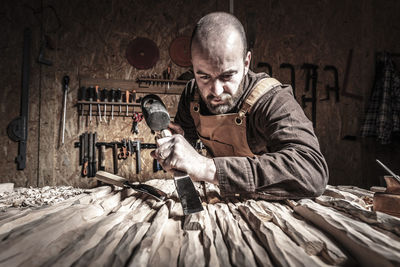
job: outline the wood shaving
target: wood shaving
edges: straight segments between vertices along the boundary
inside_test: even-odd
[[[52,205],[54,204],[83,193],[84,193],[84,190],[79,188],[74,188],[71,186],[47,186],[40,188],[15,188],[13,192],[6,192],[0,193],[0,211],[4,211],[10,207],[40,207],[46,205]]]

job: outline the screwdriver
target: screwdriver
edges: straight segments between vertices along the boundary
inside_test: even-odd
[[[129,97],[129,93],[128,89],[125,93],[125,97],[126,107],[126,116],[128,116],[128,106],[130,95]]]
[[[70,80],[69,76],[64,76],[63,79],[63,93],[64,91],[63,100],[63,115],[62,132],[62,144],[64,144],[65,129],[66,119],[66,110],[67,98],[69,86],[69,80]]]
[[[106,116],[107,112],[107,109],[106,104],[108,92],[106,88],[105,87],[102,91],[101,89],[101,101],[104,102],[104,108],[103,117],[105,122],[107,122]]]
[[[119,113],[118,113],[120,116],[121,110],[122,94],[122,93],[120,88],[118,88],[115,95],[115,101],[119,103]]]
[[[98,101],[97,108],[97,109],[99,117],[99,121],[101,122],[102,120],[101,115],[100,102],[99,87],[97,84],[95,87],[95,95],[94,99],[97,103]]]
[[[136,90],[132,90],[131,95],[131,96],[132,101],[130,102],[135,103],[136,101]],[[132,108],[133,116],[134,114],[134,105]]]
[[[112,87],[110,91],[109,90],[108,101],[110,102],[114,102],[115,96],[115,91]],[[111,104],[111,120],[113,120],[113,116],[114,106],[115,105]]]
[[[167,79],[170,80],[171,68],[171,63],[167,68]],[[170,89],[170,84],[171,83],[167,82],[167,89]]]
[[[92,87],[89,87],[87,94],[87,99],[89,102],[93,101],[94,91],[94,87],[90,86]],[[91,125],[92,119],[92,105],[90,102],[89,107],[89,119]]]

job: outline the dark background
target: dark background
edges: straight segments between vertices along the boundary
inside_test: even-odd
[[[90,126],[78,128],[78,117],[76,103],[79,80],[83,77],[132,80],[141,75],[160,74],[171,63],[173,79],[187,70],[172,63],[168,51],[171,42],[178,36],[190,36],[193,25],[201,16],[214,11],[229,11],[229,0],[202,1],[126,1],[67,1],[34,0],[30,1],[3,1],[0,16],[2,31],[0,41],[1,74],[0,81],[0,118],[1,122],[0,135],[0,172],[0,182],[13,182],[18,186],[71,185],[84,187],[94,185],[89,179],[80,177],[80,168],[78,164],[78,149],[73,147],[79,135],[85,131],[97,131],[100,141],[109,141],[139,137],[150,143],[154,137],[143,123],[139,124],[140,135],[134,136],[130,133],[132,120],[128,118],[117,118],[108,125],[94,123]],[[325,85],[334,83],[332,73],[323,71],[324,66],[333,65],[339,70],[339,86],[342,91],[345,73],[349,76],[346,91],[361,97],[357,98],[341,95],[340,102],[336,103],[332,93],[330,101],[317,101],[317,125],[315,131],[320,141],[321,149],[327,160],[330,171],[330,184],[348,184],[366,187],[380,184],[379,177],[386,173],[374,162],[378,158],[399,174],[400,144],[395,141],[388,145],[380,145],[372,138],[360,138],[359,133],[365,110],[374,82],[376,53],[386,51],[400,54],[400,1],[356,0],[352,1],[338,0],[312,1],[269,0],[261,1],[234,1],[234,15],[240,19],[248,33],[254,33],[253,66],[260,62],[267,62],[272,66],[273,76],[283,82],[290,82],[289,70],[279,68],[281,63],[292,63],[296,69],[296,97],[299,101],[305,92],[305,74],[301,67],[304,62],[318,65],[317,100],[325,97]],[[8,138],[6,129],[9,122],[19,114],[20,104],[23,31],[26,26],[32,30],[32,45],[27,160],[27,168],[23,171],[17,171],[14,161],[19,146]],[[161,58],[152,69],[139,70],[131,66],[125,58],[125,51],[129,42],[138,37],[145,37],[153,40],[159,48]],[[120,175],[136,180],[167,177],[164,173],[153,174],[149,151],[142,151],[143,172],[136,176],[134,158],[121,162]],[[66,140],[64,146],[58,147],[62,106],[62,93],[61,80],[64,75],[69,75],[71,79],[67,110]],[[44,57],[53,62],[52,67],[36,63],[43,35],[48,37],[51,47],[44,50]],[[163,98],[170,108],[176,107],[179,96],[169,96]],[[111,152],[107,151],[107,170],[112,170]],[[346,66],[350,51],[353,51],[351,68]],[[311,118],[310,104],[304,111]],[[266,71],[262,69],[252,68],[256,71]],[[351,136],[350,141],[344,136]]]

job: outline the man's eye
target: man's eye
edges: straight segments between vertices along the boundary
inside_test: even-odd
[[[210,77],[205,75],[204,76],[200,76],[200,78],[204,80],[208,80]]]
[[[223,81],[227,81],[231,79],[232,77],[232,76],[230,73],[229,75],[225,75],[221,76],[221,78]]]

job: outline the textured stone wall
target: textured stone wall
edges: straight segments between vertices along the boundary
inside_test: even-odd
[[[80,77],[132,80],[141,75],[161,74],[168,64],[172,63],[172,78],[177,77],[188,69],[173,64],[169,56],[168,49],[172,40],[179,36],[189,36],[194,23],[205,14],[214,11],[229,11],[229,1],[143,1],[59,1],[43,0],[43,13],[40,0],[27,1],[8,1],[4,3],[0,18],[3,31],[0,38],[1,76],[0,138],[1,151],[0,182],[14,182],[18,185],[30,186],[59,185],[89,186],[95,184],[89,179],[80,177],[80,168],[78,164],[78,149],[73,147],[79,135],[86,131],[97,131],[99,141],[115,141],[124,138],[141,138],[146,142],[153,142],[154,137],[143,122],[139,124],[139,135],[130,134],[132,118],[117,118],[108,124],[93,121],[91,125],[86,125],[82,117],[80,126],[77,112],[76,101]],[[386,50],[400,53],[399,42],[398,14],[400,7],[398,1],[315,1],[234,1],[234,13],[243,23],[247,30],[256,33],[253,54],[253,68],[260,62],[267,62],[272,66],[273,76],[284,82],[290,82],[288,69],[279,69],[280,63],[290,63],[296,67],[296,97],[299,101],[304,93],[305,78],[301,65],[306,62],[318,65],[317,99],[325,97],[325,86],[333,83],[332,73],[322,71],[325,65],[334,65],[339,70],[339,85],[342,89],[345,73],[349,74],[346,91],[361,96],[362,100],[341,95],[340,102],[336,104],[331,93],[331,101],[317,101],[317,125],[315,130],[331,172],[330,184],[355,184],[365,186],[375,183],[377,171],[371,176],[371,162],[376,152],[374,144],[365,145],[358,137],[354,140],[346,140],[344,136],[358,136],[363,114],[373,84],[375,52]],[[17,154],[17,145],[7,137],[6,126],[19,112],[23,30],[25,26],[32,29],[32,57],[30,86],[29,131],[26,170],[16,171],[14,159]],[[147,70],[138,70],[130,65],[125,58],[125,50],[129,42],[137,37],[148,37],[157,44],[160,51],[160,59],[154,68]],[[162,178],[169,175],[162,172],[154,174],[152,170],[152,160],[148,151],[142,151],[143,172],[136,176],[134,156],[120,162],[119,174],[134,180],[144,180],[155,177]],[[64,146],[59,145],[62,98],[61,80],[64,75],[69,75],[71,88],[68,97],[66,133]],[[53,62],[52,66],[39,65],[36,61],[39,53],[42,21],[44,33],[50,37],[54,50],[45,49],[45,57]],[[178,96],[162,96],[169,108],[176,107]],[[112,160],[111,149],[107,149],[107,170],[112,171]],[[352,48],[353,52],[351,69],[346,68],[348,56]],[[398,150],[391,150],[382,154],[399,155]],[[309,104],[305,112],[311,119],[311,109]]]

